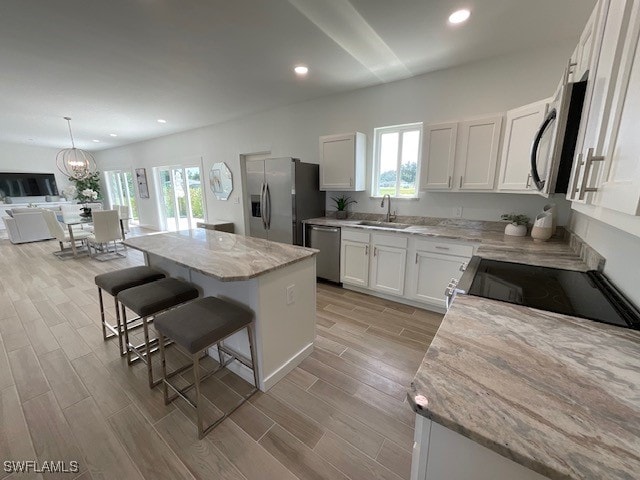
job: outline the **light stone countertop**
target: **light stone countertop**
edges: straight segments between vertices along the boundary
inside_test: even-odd
[[[248,280],[317,255],[317,250],[228,233],[203,229],[196,229],[176,232],[164,233],[128,238],[123,244],[140,251],[162,257],[224,282]]]
[[[358,225],[363,220],[338,220],[334,218],[323,217],[306,220],[303,223],[325,226],[331,226],[369,230],[373,232],[407,234],[445,240],[470,242],[478,246],[477,255],[488,259],[542,266],[584,271],[589,269],[585,263],[563,238],[555,237],[546,242],[536,243],[530,236],[522,237],[508,236],[504,234],[504,223],[492,222],[464,221],[458,220],[454,221],[440,220],[438,225],[412,225],[404,229],[393,229],[375,226]],[[483,228],[488,223],[491,228]]]
[[[494,451],[552,479],[640,479],[640,332],[582,319],[471,296],[459,295],[446,315],[413,381],[408,397],[416,412]],[[418,407],[414,399],[418,394],[427,398],[426,406]]]

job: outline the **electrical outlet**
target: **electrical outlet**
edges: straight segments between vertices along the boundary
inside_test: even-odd
[[[291,304],[295,303],[295,285],[291,285],[287,287],[286,292],[286,299],[287,305],[291,305]]]
[[[453,210],[454,218],[462,218],[463,208],[462,206],[457,206],[456,208],[455,206]]]

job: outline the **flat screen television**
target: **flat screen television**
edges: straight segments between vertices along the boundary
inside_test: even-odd
[[[45,196],[49,195],[54,196],[59,194],[54,174],[38,173],[0,172],[0,196],[17,197],[40,196]]]

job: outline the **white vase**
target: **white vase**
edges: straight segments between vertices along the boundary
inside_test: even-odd
[[[551,212],[544,212],[537,215],[532,228],[531,235],[535,243],[536,242],[541,242],[549,240],[553,234],[553,216]]]
[[[544,212],[537,215],[534,221],[534,226],[542,228],[553,228],[553,216],[551,212]]]
[[[557,216],[558,218],[557,208],[556,204],[552,203],[548,204],[543,207],[543,213],[551,213],[552,215],[552,231],[554,235],[555,235],[557,228]]]
[[[522,237],[526,236],[527,230],[527,226],[525,225],[519,225],[512,223],[508,223],[505,228],[505,235],[515,236],[518,237]]]

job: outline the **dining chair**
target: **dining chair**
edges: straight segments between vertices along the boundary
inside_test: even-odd
[[[42,214],[46,223],[51,236],[53,236],[59,243],[61,252],[65,252],[64,243],[70,243],[72,240],[69,233],[57,219],[55,212],[54,211],[43,209]],[[73,241],[78,241],[85,242],[91,234],[91,233],[87,231],[78,230],[73,232]]]
[[[122,229],[125,234],[130,232],[129,220],[130,216],[130,210],[129,206],[125,205],[121,205],[120,207],[119,205],[119,213],[122,224]]]
[[[122,239],[122,234],[120,225],[119,214],[118,210],[100,210],[92,212],[94,230],[93,234],[87,237],[90,256],[94,258],[90,248],[93,247],[97,259],[102,261],[112,259],[107,257],[109,254],[107,247],[111,241],[114,245],[114,252],[116,256],[125,256],[118,252],[117,241]],[[101,250],[105,251],[105,255],[98,257],[98,246],[101,246]]]

